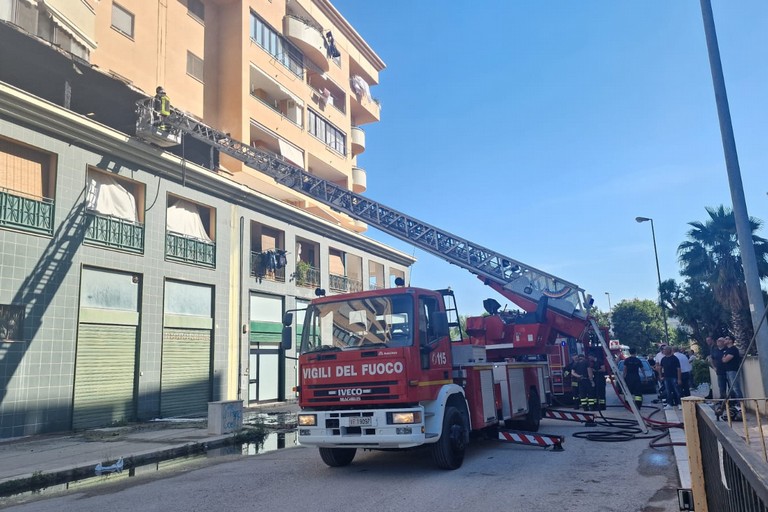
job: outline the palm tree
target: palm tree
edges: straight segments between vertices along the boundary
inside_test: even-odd
[[[690,283],[698,282],[708,285],[716,301],[730,313],[731,327],[737,343],[743,350],[745,342],[751,338],[753,332],[749,312],[745,280],[740,255],[734,214],[732,210],[721,205],[717,208],[706,207],[709,219],[704,223],[698,221],[688,223],[693,228],[687,232],[688,239],[678,247],[679,260],[682,266],[681,274],[687,277]],[[762,225],[761,221],[751,217],[749,221],[758,267],[758,274],[762,278],[768,275],[768,240],[754,234]]]

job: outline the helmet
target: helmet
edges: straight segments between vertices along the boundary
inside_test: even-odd
[[[156,89],[156,93],[161,94],[165,94],[165,92],[162,86],[158,86]]]

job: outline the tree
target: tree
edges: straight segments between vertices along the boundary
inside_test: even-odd
[[[716,300],[709,286],[704,283],[690,279],[679,285],[673,278],[663,281],[660,290],[661,299],[670,316],[679,320],[688,331],[688,336],[694,339],[702,350],[702,355],[707,357],[709,348],[704,341],[707,336],[715,338],[728,334],[728,324],[729,314]],[[682,339],[679,334],[677,339]]]
[[[703,284],[707,286],[717,303],[728,312],[730,327],[737,344],[742,348],[751,337],[753,332],[743,269],[741,262],[734,214],[732,210],[721,205],[717,208],[706,207],[709,218],[705,223],[695,221],[688,224],[693,228],[687,232],[688,240],[679,245],[678,251],[682,275],[686,277],[689,285],[692,289]],[[751,217],[749,220],[760,279],[768,275],[768,240],[754,234],[762,225],[761,221]]]
[[[604,312],[598,309],[594,306],[592,306],[589,311],[589,315],[593,317],[596,321],[599,326],[604,326],[611,327],[611,314],[608,312]]]
[[[639,353],[655,353],[657,344],[664,339],[664,330],[662,318],[659,306],[655,301],[634,299],[632,300],[623,300],[613,308],[612,317],[613,332],[615,337],[619,339],[621,343],[637,349]]]

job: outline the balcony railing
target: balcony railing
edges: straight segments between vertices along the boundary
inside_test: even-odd
[[[285,268],[283,267],[274,266],[265,261],[264,253],[255,251],[251,251],[250,276],[271,281],[285,283]]]
[[[5,189],[0,189],[0,226],[8,226],[37,233],[52,234],[54,200],[45,198],[35,199],[19,196]]]
[[[319,269],[309,265],[299,263],[293,277],[297,286],[311,288],[316,288],[320,286],[321,278]]]
[[[332,291],[341,292],[357,292],[362,291],[362,281],[350,278],[346,276],[334,274],[329,274],[329,287]]]
[[[102,215],[96,213],[92,211],[87,211],[86,216],[88,224],[85,236],[86,240],[97,244],[121,249],[142,254],[144,250],[144,225],[115,217]]]
[[[215,242],[211,242],[187,236],[182,234],[170,232],[166,232],[166,243],[165,252],[167,259],[214,268],[216,263],[216,247]]]

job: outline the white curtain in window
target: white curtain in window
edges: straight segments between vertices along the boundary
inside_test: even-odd
[[[167,209],[167,217],[166,224],[167,230],[172,232],[177,233],[208,242],[212,241],[208,235],[201,219],[198,207],[191,202],[180,199],[176,199]]]
[[[89,175],[88,187],[86,199],[88,209],[103,215],[110,215],[134,222],[138,222],[136,198],[114,178],[108,175],[92,171]]]

